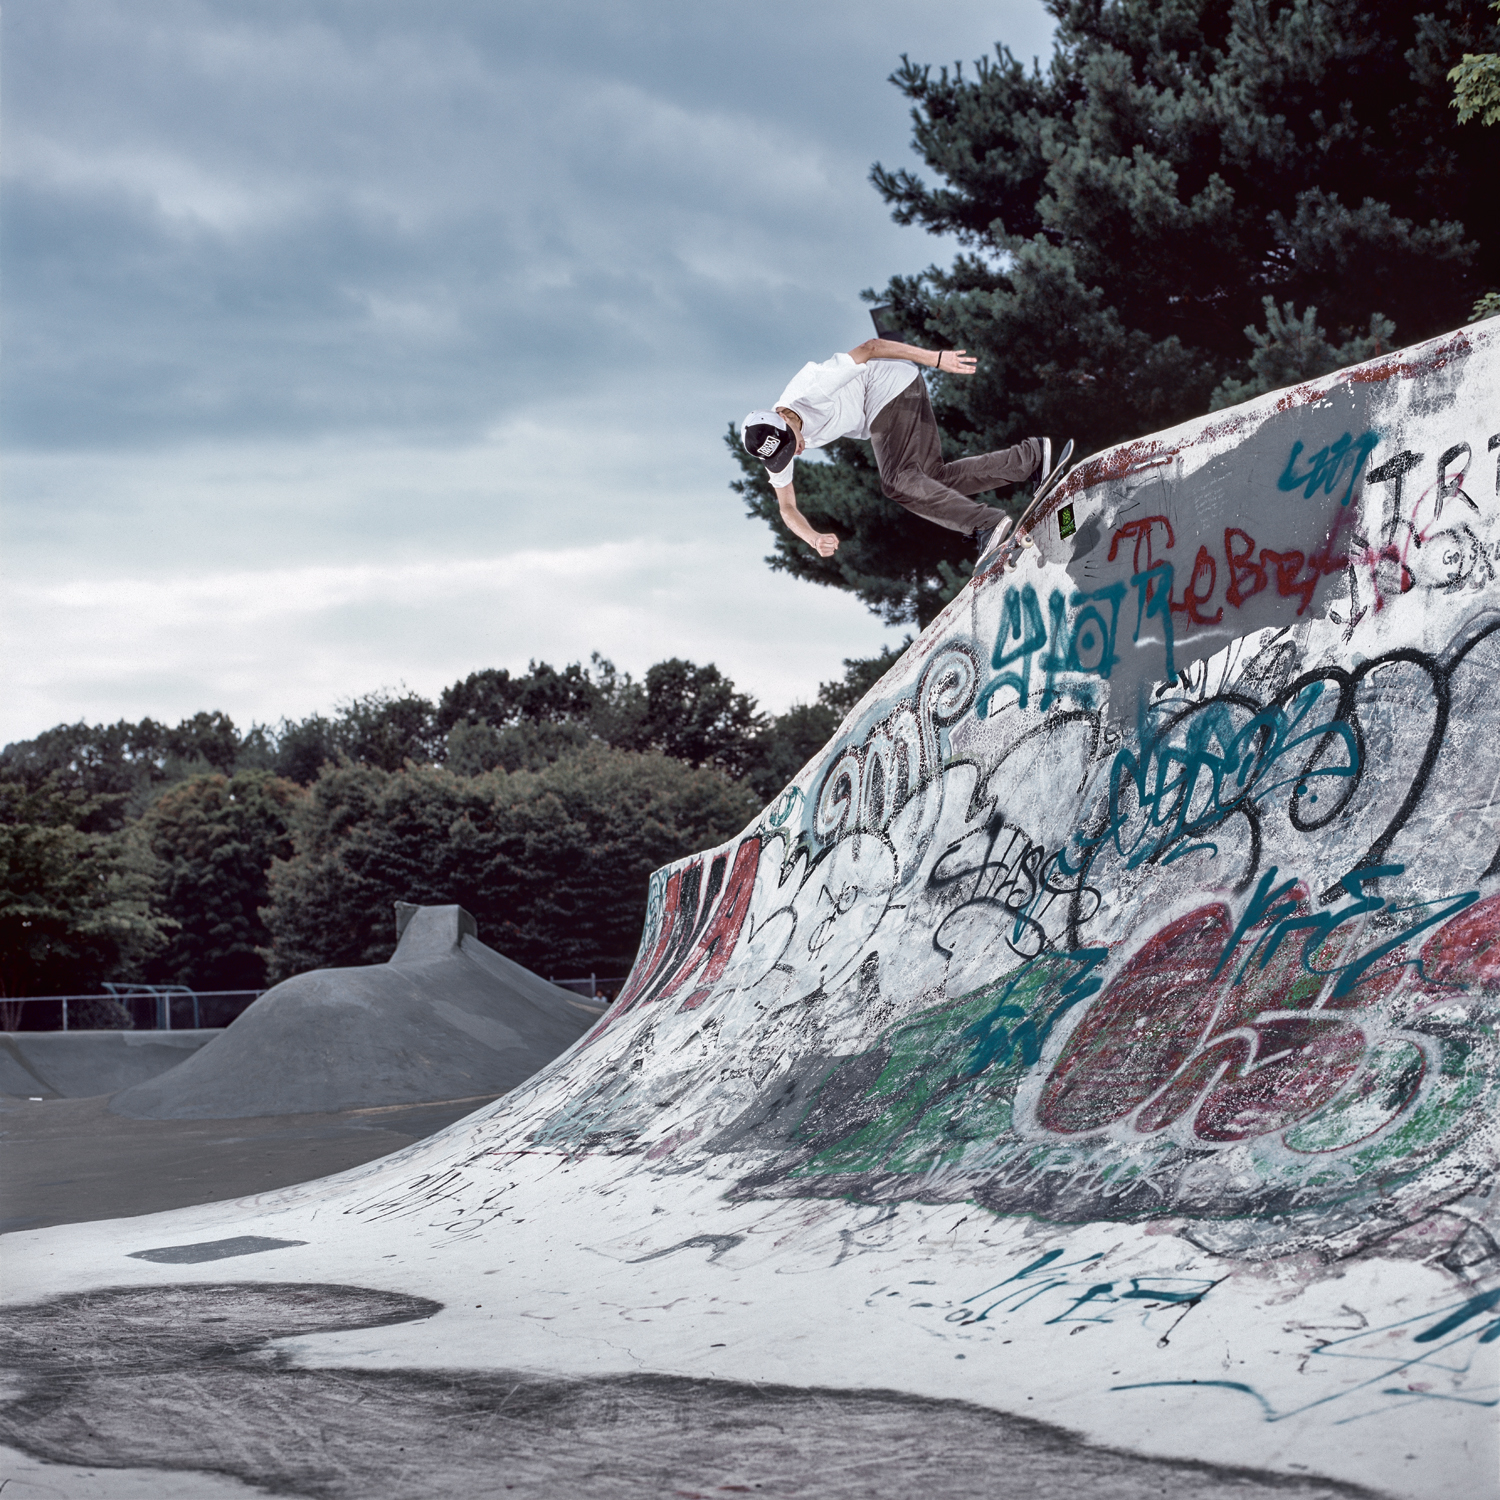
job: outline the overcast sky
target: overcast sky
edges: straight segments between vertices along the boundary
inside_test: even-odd
[[[330,708],[353,695],[402,684],[430,695],[474,669],[607,655],[633,673],[670,654],[715,663],[776,710],[894,637],[849,596],[770,573],[768,532],[726,487],[737,471],[722,442],[727,423],[773,398],[796,367],[870,335],[861,289],[952,255],[952,246],[895,224],[866,179],[872,161],[913,166],[907,101],[886,80],[903,52],[930,64],[974,59],[1003,39],[1023,59],[1050,53],[1050,23],[1037,0],[763,0],[754,6],[702,0],[232,0],[4,0],[2,188],[5,691],[0,741],[56,724],[227,709],[241,726]]]

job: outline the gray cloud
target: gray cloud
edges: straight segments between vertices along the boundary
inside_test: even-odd
[[[893,271],[898,237],[863,178],[872,157],[890,149],[900,101],[883,79],[902,47],[986,49],[993,6],[849,5],[736,7],[684,3],[223,5],[18,0],[6,9],[8,441],[49,446],[169,441],[184,436],[376,431],[438,438],[469,434],[542,389],[598,390],[635,366],[781,357],[789,332],[806,329],[819,348],[847,318],[848,262],[874,269],[864,244],[878,239]],[[1020,27],[1038,37],[1036,6],[1024,7]]]
[[[893,225],[866,179],[871,161],[908,162],[906,105],[885,79],[903,52],[937,63],[980,55],[1002,38],[1024,56],[1048,50],[1050,26],[1038,0],[873,0],[743,7],[679,0],[580,0],[519,6],[480,1],[7,0],[4,19],[3,434],[10,456],[7,570],[35,588],[86,578],[197,582],[212,568],[350,567],[393,556],[430,557],[455,546],[497,558],[524,548],[695,536],[756,568],[764,547],[729,496],[724,424],[775,391],[795,366],[866,335],[859,289],[947,254],[929,236]],[[34,729],[36,716],[164,711],[162,676],[46,660],[47,679],[9,732]],[[376,685],[337,676],[369,664],[342,651],[360,630],[334,612],[305,626],[343,693]],[[389,673],[456,675],[475,663],[440,665],[453,622],[435,621],[433,642]],[[761,692],[784,696],[838,670],[826,652],[791,687],[767,659]],[[175,667],[171,679],[201,697],[215,670],[211,659]],[[834,646],[845,652],[881,634],[867,621]],[[11,638],[25,644],[34,624],[13,614]],[[598,643],[628,660],[637,637]],[[276,689],[268,679],[243,699],[263,706]]]

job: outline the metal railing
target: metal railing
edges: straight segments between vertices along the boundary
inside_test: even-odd
[[[104,983],[103,992],[0,998],[0,1025],[6,1031],[53,1029],[64,1031],[98,1028],[77,1025],[81,1005],[114,1000],[131,1013],[134,1030],[202,1029],[226,1026],[266,991],[262,990],[196,991],[187,986]],[[43,1025],[22,1023],[38,1015],[38,1006]],[[45,1007],[57,1007],[50,1015]]]
[[[573,978],[560,978],[552,975],[548,981],[559,987],[570,989],[591,999],[611,1000],[616,997],[628,976],[601,976],[592,973],[588,976]]]
[[[132,1009],[128,1002],[137,999],[148,999],[154,1003],[156,1022],[154,1029],[171,1030],[171,1003],[173,998],[183,996],[190,998],[193,1012],[193,1029],[200,1029],[201,1014],[199,996],[190,987],[178,985],[152,985],[105,982],[102,987],[113,998]],[[67,1029],[66,1005],[63,1014],[63,1030]]]
[[[106,982],[100,992],[42,996],[0,997],[0,1031],[99,1029],[78,1023],[78,1008],[89,1003],[114,1000],[131,1012],[134,1030],[202,1029],[226,1026],[266,991],[262,990],[230,990],[200,991],[184,985],[155,985]],[[582,977],[551,977],[549,982],[594,1000],[613,1001],[629,976],[611,976],[592,973]],[[42,1024],[22,1024],[40,1014]],[[56,1007],[50,1015],[45,1007]]]

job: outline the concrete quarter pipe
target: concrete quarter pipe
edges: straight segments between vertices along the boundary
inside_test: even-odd
[[[316,1495],[476,1493],[910,1495],[1497,1494],[1500,1255],[1495,1195],[1500,965],[1500,328],[1491,322],[1096,456],[1069,477],[1018,569],[976,577],[743,837],[658,873],[631,982],[589,1035],[501,1102],[381,1163],[254,1201],[8,1237],[6,1291],[15,1395],[0,1417],[17,1464],[179,1470]],[[170,1386],[182,1405],[170,1422],[132,1420]]]

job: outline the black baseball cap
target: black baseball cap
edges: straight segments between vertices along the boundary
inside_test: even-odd
[[[780,474],[795,456],[797,438],[789,423],[775,411],[758,410],[750,412],[745,419],[742,439],[746,451],[763,462],[771,474]]]

